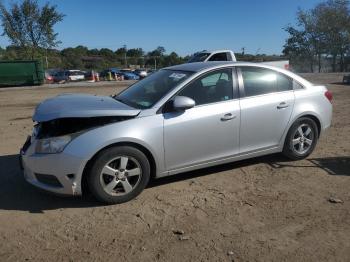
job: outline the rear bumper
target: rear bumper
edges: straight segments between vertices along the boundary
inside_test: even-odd
[[[21,168],[22,168],[24,177],[27,182],[43,190],[62,195],[82,195],[81,184],[81,180],[83,169],[85,162],[84,160],[75,156],[64,154],[66,153],[54,154],[37,154],[33,153],[34,144],[32,145],[25,151],[21,150],[19,159]]]

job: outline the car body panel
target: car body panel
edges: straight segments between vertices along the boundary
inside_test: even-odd
[[[226,158],[237,154],[239,149],[239,125],[240,121],[239,104],[239,99],[198,106],[182,112],[172,112],[164,114],[164,144],[166,167],[169,171],[176,169],[201,163],[216,159]],[[232,114],[233,118],[229,120],[222,120],[226,114]],[[194,137],[189,134],[196,134]]]
[[[36,154],[35,149],[37,141],[34,140],[33,142],[26,152],[21,152],[21,160],[25,179],[31,184],[44,190],[63,195],[82,195],[81,184],[81,175],[83,172],[86,162],[81,156],[73,155],[65,151],[59,154]],[[41,174],[52,175],[56,177],[63,187],[58,187],[52,186],[42,183],[37,179],[35,174]],[[73,178],[68,177],[69,174],[74,174]]]
[[[140,145],[148,150],[155,158],[158,172],[164,172],[165,169],[164,164],[163,129],[163,116],[159,114],[154,116],[144,117],[139,117],[111,124],[96,128],[83,133],[70,142],[67,146],[64,151],[72,155],[79,156],[88,161],[99,151],[104,148],[113,144],[128,142]]]
[[[331,126],[332,116],[332,105],[327,99],[324,94],[328,90],[323,86],[317,86],[313,85],[315,86],[311,86],[305,90],[298,90],[294,91],[295,97],[295,104],[292,119],[293,120],[300,118],[302,116],[311,115],[315,117],[319,120],[321,126],[320,135],[325,130]]]
[[[47,121],[60,118],[83,117],[112,116],[136,116],[141,110],[135,109],[115,100],[111,97],[105,96],[99,96],[83,94],[63,94],[46,100],[39,104],[36,108],[33,116],[33,120],[39,122]]]
[[[289,91],[242,98],[240,101],[241,114],[240,137],[240,152],[249,152],[261,149],[269,148],[278,146],[286,128],[290,120],[294,105],[294,90]],[[288,107],[279,109],[277,108],[281,103],[285,103]]]

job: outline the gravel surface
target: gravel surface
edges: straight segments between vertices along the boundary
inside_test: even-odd
[[[350,86],[333,84],[341,81],[341,74],[307,74],[307,78],[316,83],[327,84],[334,95],[334,115],[332,127],[320,140],[315,152],[306,160],[291,162],[278,155],[267,156],[187,173],[152,181],[147,189],[133,201],[121,205],[103,206],[90,197],[76,198],[63,198],[41,192],[26,183],[22,177],[18,163],[18,152],[32,126],[31,117],[37,102],[60,93],[88,93],[108,95],[121,91],[129,83],[121,82],[85,86],[0,89],[0,261],[84,261],[88,260],[103,261],[350,261]]]

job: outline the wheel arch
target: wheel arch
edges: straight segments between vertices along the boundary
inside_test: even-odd
[[[288,126],[287,127],[281,140],[281,145],[280,143],[281,149],[282,149],[284,145],[289,131],[292,126],[298,119],[303,118],[309,118],[313,120],[316,124],[318,131],[318,138],[320,137],[322,130],[322,124],[319,117],[312,113],[308,112],[307,113],[298,115],[291,121],[290,121]]]
[[[146,155],[146,156],[150,163],[151,171],[151,178],[155,178],[156,177],[157,169],[156,162],[154,157],[150,150],[148,149],[144,146],[140,144],[133,142],[128,142],[124,141],[126,142],[116,142],[108,145],[102,148],[93,155],[87,162],[84,167],[81,179],[81,182],[82,194],[84,194],[89,191],[88,185],[87,182],[87,174],[90,168],[98,154],[103,151],[109,148],[119,146],[128,146],[133,147],[139,150]]]
[[[309,118],[313,120],[316,123],[318,131],[318,137],[321,134],[323,125],[322,126],[321,116],[319,116],[316,112],[312,111],[307,111],[303,112],[300,112],[300,113],[293,116],[290,121],[287,128],[286,129],[285,134],[286,136],[291,127],[295,122],[296,121],[301,118]]]
[[[299,119],[302,118],[309,118],[313,120],[316,124],[318,131],[318,137],[319,139],[322,129],[321,122],[318,117],[312,114],[307,114],[305,115],[299,116],[294,122]]]

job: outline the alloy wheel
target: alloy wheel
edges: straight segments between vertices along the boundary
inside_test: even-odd
[[[295,152],[301,155],[306,154],[310,149],[312,145],[314,138],[314,133],[312,129],[308,124],[304,123],[303,122],[296,130],[293,136],[292,142],[293,148]]]
[[[107,163],[103,168],[100,174],[100,182],[103,189],[106,193],[112,196],[122,196],[127,194],[134,190],[134,189],[139,183],[141,179],[142,175],[142,171],[140,163],[136,159],[132,157],[126,156],[118,156]]]

